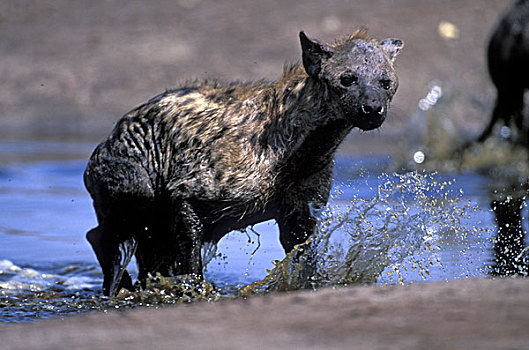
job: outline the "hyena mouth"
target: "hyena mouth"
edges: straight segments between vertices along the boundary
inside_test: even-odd
[[[385,107],[375,107],[363,105],[359,109],[355,122],[355,126],[365,131],[372,130],[377,128],[381,126],[384,121],[386,117],[386,111]]]
[[[385,109],[383,106],[379,107],[375,107],[367,105],[362,105],[361,108],[362,113],[366,115],[375,114],[382,115],[385,113]]]

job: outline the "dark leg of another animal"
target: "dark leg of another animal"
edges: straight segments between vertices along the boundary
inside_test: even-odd
[[[523,117],[524,89],[504,89],[498,88],[498,95],[491,119],[489,123],[478,138],[476,142],[484,142],[491,134],[495,125],[496,125],[498,121],[503,121],[504,125],[509,126],[511,120],[514,120],[514,125],[520,133],[524,130]],[[527,141],[525,136],[528,136],[523,134],[518,136],[521,138],[521,142]]]
[[[495,125],[499,122],[508,127],[512,127],[515,132],[510,136],[512,141],[528,145],[528,127],[524,123],[524,93],[529,87],[529,39],[529,0],[516,0],[497,24],[489,40],[487,53],[489,74],[497,90],[497,100],[490,121],[476,141],[481,142],[485,141],[491,134]]]

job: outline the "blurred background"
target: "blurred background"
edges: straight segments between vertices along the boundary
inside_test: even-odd
[[[233,80],[276,79],[281,75],[283,63],[300,60],[298,33],[302,29],[310,36],[329,42],[363,26],[376,38],[397,37],[404,40],[405,48],[396,63],[400,84],[390,115],[380,132],[361,134],[354,132],[342,150],[366,152],[354,146],[354,137],[378,139],[372,147],[386,147],[378,141],[402,136],[408,128],[408,120],[434,82],[452,95],[451,103],[445,110],[459,130],[477,134],[487,122],[494,102],[495,92],[487,74],[484,47],[498,16],[508,5],[508,0],[372,0],[368,1],[322,0],[217,1],[191,0],[126,1],[122,0],[88,1],[53,0],[49,1],[2,0],[0,8],[0,138],[50,138],[97,141],[107,135],[114,122],[127,111],[166,89],[175,87],[191,79],[216,78],[229,81]]]

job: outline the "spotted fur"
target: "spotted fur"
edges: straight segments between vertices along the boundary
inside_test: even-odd
[[[368,38],[365,32],[360,31],[334,44],[327,44],[300,33],[303,55],[303,66],[297,64],[286,66],[282,78],[275,82],[225,83],[214,81],[195,82],[158,95],[121,118],[108,138],[96,148],[88,164],[84,177],[86,186],[93,199],[99,225],[86,234],[102,267],[105,278],[103,288],[105,294],[114,293],[119,285],[120,255],[119,246],[124,242],[135,242],[140,283],[150,273],[173,275],[188,273],[201,274],[200,247],[206,241],[217,241],[228,232],[274,218],[279,226],[281,243],[286,252],[306,240],[314,231],[317,221],[311,214],[312,208],[326,205],[331,185],[334,152],[353,127],[369,130],[378,127],[383,121],[398,84],[392,63],[403,43],[397,39],[390,39],[380,42]],[[120,286],[131,288],[130,276],[125,271]]]

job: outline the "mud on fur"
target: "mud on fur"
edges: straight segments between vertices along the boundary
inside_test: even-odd
[[[304,32],[300,32],[303,65],[296,64],[285,67],[282,79],[273,82],[225,83],[214,81],[197,82],[164,92],[128,113],[119,120],[108,138],[98,145],[91,157],[84,175],[85,185],[92,197],[99,225],[86,233],[104,273],[103,293],[114,296],[121,288],[133,289],[131,278],[125,269],[127,259],[135,255],[139,270],[138,283],[144,286],[148,274],[170,276],[186,274],[202,275],[201,247],[204,242],[217,242],[228,232],[271,219],[278,223],[282,247],[287,252],[303,242],[315,231],[317,220],[312,213],[326,205],[331,187],[334,153],[353,127],[371,131],[380,126],[386,117],[390,102],[397,89],[398,82],[393,63],[403,44],[400,39],[373,40],[363,31],[357,31],[346,38],[331,44],[307,37]]]

